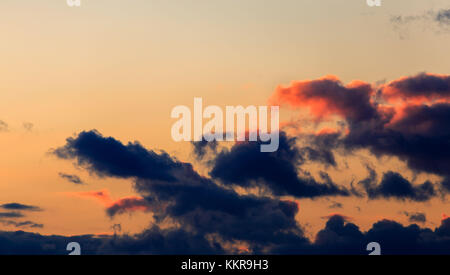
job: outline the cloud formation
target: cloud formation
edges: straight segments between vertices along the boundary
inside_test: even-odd
[[[298,226],[294,216],[299,212],[297,204],[289,201],[249,195],[241,195],[229,188],[225,188],[218,185],[210,179],[199,175],[190,164],[177,161],[165,153],[158,154],[146,149],[137,143],[125,145],[112,138],[105,138],[96,131],[80,133],[77,137],[68,139],[68,143],[64,146],[55,150],[55,154],[63,159],[70,158],[76,159],[78,163],[92,172],[115,177],[134,179],[135,190],[150,204],[156,202],[167,207],[153,209],[156,220],[160,221],[169,219],[186,230],[183,234],[188,234],[193,238],[200,238],[204,240],[198,243],[210,242],[208,238],[214,239],[218,247],[237,240],[249,243],[250,250],[261,252],[273,246],[281,246],[287,243],[307,244],[307,240]],[[109,156],[115,158],[113,163],[102,155],[104,150],[92,150],[92,143],[101,149],[113,144],[115,149]],[[153,165],[166,173],[163,177],[161,173],[144,171],[144,169],[154,170]],[[169,229],[157,229],[160,234],[167,234]],[[121,166],[122,161],[127,168],[126,173]],[[109,210],[114,213],[115,207]],[[131,167],[132,164],[139,167]],[[89,140],[95,142],[85,142]]]
[[[381,183],[377,184],[373,181],[369,180],[365,180],[361,182],[367,194],[370,199],[386,198],[387,199],[392,198],[400,200],[423,201],[427,201],[437,195],[437,193],[432,183],[428,182],[418,185],[413,185],[399,173],[388,171],[383,176]]]
[[[110,176],[127,178],[128,177],[134,177],[172,181],[176,179],[172,176],[171,171],[180,167],[180,163],[173,161],[171,157],[165,152],[157,153],[151,150],[147,150],[141,146],[138,142],[123,144],[111,137],[107,138],[102,137],[97,131],[90,131],[86,132],[82,132],[75,138],[68,138],[65,146],[53,150],[53,153],[60,158],[67,159],[76,159],[79,166],[83,167],[99,176]]]
[[[72,183],[79,185],[85,184],[80,178],[79,176],[71,174],[68,174],[60,172],[58,175],[62,178]]]
[[[349,221],[343,215],[331,215],[324,228],[318,232],[313,242],[308,241],[301,243],[295,242],[289,243],[287,238],[282,246],[274,246],[263,252],[273,254],[326,254],[367,255],[366,247],[369,242],[377,242],[381,244],[381,251],[383,255],[399,254],[403,255],[444,254],[450,254],[450,218],[442,220],[441,225],[434,229],[422,228],[416,224],[405,226],[391,220],[381,220],[373,224],[369,231],[361,231],[357,225]],[[68,237],[62,236],[48,236],[20,231],[14,232],[0,232],[0,254],[68,254],[65,249],[68,242],[76,241],[81,244],[83,254],[224,254],[228,253],[219,244],[206,240],[203,236],[181,229],[162,230],[157,227],[152,227],[136,235],[104,236],[85,235]]]
[[[376,86],[360,81],[344,84],[335,77],[330,76],[315,80],[298,81],[287,87],[278,87],[270,103],[287,105],[292,108],[308,108],[314,123],[339,121],[340,127],[291,138],[281,131],[279,150],[271,153],[260,153],[258,142],[238,142],[229,148],[218,148],[216,144],[194,143],[194,152],[201,161],[207,157],[210,171],[207,176],[200,175],[190,163],[182,162],[163,151],[156,152],[136,142],[123,143],[112,137],[105,137],[95,130],[82,132],[67,139],[65,145],[52,151],[60,159],[74,160],[77,165],[98,176],[130,179],[139,196],[123,198],[113,201],[107,192],[86,192],[78,195],[92,197],[102,202],[108,216],[139,211],[151,212],[155,221],[147,230],[134,236],[121,236],[113,242],[107,239],[102,240],[100,246],[111,251],[138,251],[148,253],[230,253],[230,247],[243,244],[249,253],[342,254],[365,254],[365,244],[374,241],[382,242],[385,254],[431,253],[436,254],[448,252],[449,221],[443,220],[441,226],[435,229],[421,228],[415,224],[404,226],[394,221],[384,220],[377,222],[365,233],[344,214],[331,214],[324,229],[319,232],[313,242],[306,237],[296,218],[300,210],[297,202],[280,198],[286,196],[309,198],[336,196],[366,195],[370,199],[391,199],[423,202],[439,195],[448,184],[449,169],[450,129],[448,125],[450,110],[448,76],[423,73]],[[319,162],[328,167],[337,167],[335,153],[350,154],[363,148],[376,156],[399,157],[415,172],[425,172],[442,176],[444,180],[440,185],[427,181],[421,184],[414,184],[395,171],[385,172],[379,182],[375,170],[369,168],[369,176],[349,189],[335,184],[326,172],[321,172],[319,181],[302,168],[307,161]],[[234,187],[251,188],[256,187],[266,191],[257,195],[238,193]],[[410,214],[410,221],[424,224],[422,215]],[[175,241],[182,240],[184,246],[176,248]],[[297,143],[301,137],[306,144]],[[343,207],[340,203],[333,207]]]
[[[260,152],[258,142],[247,142],[237,143],[229,150],[224,150],[217,154],[212,162],[213,166],[210,174],[213,179],[220,180],[226,184],[237,185],[244,187],[263,186],[269,188],[275,195],[290,195],[302,198],[312,198],[322,196],[349,196],[349,191],[333,183],[326,173],[321,173],[322,177],[323,183],[319,183],[310,176],[300,176],[298,170],[298,166],[304,162],[304,156],[301,151],[296,147],[295,138],[288,138],[284,132],[280,132],[279,147],[277,151],[270,153],[264,153]]]
[[[445,179],[440,185],[448,190],[448,178],[450,174],[450,142],[450,102],[448,101],[450,93],[450,76],[424,73],[408,77],[403,77],[378,87],[373,87],[367,83],[355,81],[347,85],[342,84],[337,78],[325,77],[320,79],[295,82],[290,86],[278,88],[272,96],[271,101],[299,109],[309,109],[313,119],[320,122],[335,119],[344,120],[345,129],[336,129],[337,133],[325,133],[310,135],[309,139],[311,144],[322,150],[332,152],[338,149],[342,149],[349,153],[361,149],[366,149],[376,156],[394,156],[404,161],[414,172],[424,172],[441,176]],[[436,193],[431,190],[431,184],[426,183],[421,187],[425,190],[405,190],[396,192],[410,192],[409,197],[418,200],[426,199]],[[372,189],[374,197],[381,195],[381,189],[377,190]],[[389,183],[395,177],[389,176],[383,184]],[[409,188],[405,183],[401,186]],[[419,194],[416,197],[411,192]],[[419,195],[422,191],[426,193]],[[390,194],[395,196],[395,192]]]
[[[423,26],[422,28],[426,27],[427,29],[431,27],[431,28],[436,30],[440,32],[446,32],[450,31],[450,9],[446,8],[443,8],[438,10],[431,10],[421,13],[423,14],[407,15],[399,15],[391,16],[390,21],[394,28],[396,30],[400,33],[400,37],[404,39],[405,34],[408,30],[411,24],[419,24]]]
[[[422,224],[426,222],[427,221],[425,213],[417,212],[409,212],[405,211],[404,213],[408,218],[410,222],[415,223],[422,223]]]
[[[23,204],[13,202],[15,203],[8,203],[0,205],[0,209],[1,208],[8,210],[13,210],[34,211],[42,211],[42,209],[40,207],[36,206]]]

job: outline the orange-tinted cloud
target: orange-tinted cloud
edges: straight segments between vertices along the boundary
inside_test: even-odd
[[[106,189],[97,191],[79,192],[66,193],[67,195],[82,198],[87,198],[94,199],[106,208],[107,214],[112,217],[117,214],[121,214],[127,212],[133,212],[140,211],[145,212],[151,210],[149,204],[146,200],[141,197],[133,196],[124,197],[117,200],[113,200],[108,190]]]
[[[72,196],[82,198],[86,198],[93,199],[97,201],[101,204],[105,206],[110,206],[113,202],[113,201],[108,190],[107,189],[103,189],[103,190],[96,191],[78,192],[71,192],[65,193],[69,196]]]
[[[286,87],[279,86],[269,100],[270,105],[287,105],[294,108],[307,108],[314,117],[319,120],[329,118],[335,115],[351,120],[366,120],[376,115],[376,110],[371,102],[371,97],[374,91],[370,84],[360,81],[354,81],[345,86],[336,76],[326,76],[316,80],[309,80],[293,82],[290,86]]]

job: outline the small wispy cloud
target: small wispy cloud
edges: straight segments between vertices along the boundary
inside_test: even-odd
[[[34,126],[34,124],[30,122],[24,122],[23,124],[23,128],[27,131],[31,132],[33,130]]]
[[[8,220],[0,220],[0,223],[7,226],[13,226],[19,228],[27,227],[28,228],[43,228],[44,226],[43,224],[39,224],[31,221],[25,221],[19,222]]]
[[[40,207],[36,206],[23,204],[13,202],[15,203],[8,203],[0,205],[0,208],[2,208],[6,210],[26,211],[42,211],[42,209]]]
[[[409,28],[411,24],[421,24],[422,28],[426,29],[429,28],[433,28],[440,32],[450,32],[450,9],[442,9],[437,11],[427,11],[421,14],[411,15],[399,15],[391,16],[390,21],[393,25],[395,30],[399,33],[402,39],[406,37],[409,32]]]
[[[1,120],[0,121],[0,132],[5,132],[9,131],[9,125],[5,122]]]
[[[80,177],[79,176],[71,174],[61,173],[60,171],[59,176],[62,178],[72,183],[80,185],[85,183],[80,179]]]
[[[0,218],[21,218],[25,216],[21,213],[17,212],[0,212]]]

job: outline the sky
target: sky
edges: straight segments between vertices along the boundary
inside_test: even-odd
[[[369,7],[365,0],[240,0],[81,0],[80,7],[70,7],[65,0],[2,0],[0,4],[0,192],[0,236],[24,246],[0,248],[0,253],[65,253],[64,241],[76,238],[93,253],[281,253],[363,253],[365,241],[380,241],[392,253],[405,253],[409,248],[431,253],[449,252],[450,225],[447,195],[450,190],[449,164],[450,74],[450,3],[445,0],[383,0],[381,7]],[[207,143],[175,142],[170,135],[174,120],[169,114],[175,106],[184,105],[193,108],[194,97],[202,97],[204,105],[233,106],[280,105],[280,150],[264,155],[251,143]],[[409,232],[417,239],[389,244],[390,237]],[[29,232],[31,237],[25,240],[10,234],[18,230]],[[433,234],[433,245],[424,241],[424,234]],[[335,237],[342,235],[345,245],[338,246]],[[245,214],[236,213],[239,208],[246,209]]]

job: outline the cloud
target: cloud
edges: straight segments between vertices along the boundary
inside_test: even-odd
[[[33,130],[34,126],[34,124],[29,122],[24,122],[23,125],[24,129],[27,131],[31,132]]]
[[[44,226],[43,224],[39,224],[31,221],[24,221],[20,222],[7,220],[0,220],[0,224],[1,223],[8,226],[14,226],[18,228],[24,227],[29,228],[43,228]]]
[[[217,154],[212,162],[213,166],[210,174],[213,179],[220,180],[226,184],[233,185],[238,185],[244,187],[263,186],[268,188],[276,195],[291,195],[302,198],[306,197],[310,198],[322,196],[348,196],[349,192],[344,188],[338,186],[331,181],[327,174],[321,173],[322,177],[323,183],[316,182],[312,177],[300,176],[296,167],[304,162],[304,157],[301,151],[296,146],[294,138],[288,138],[284,132],[280,132],[279,149],[271,153],[264,153],[260,152],[258,142],[247,142],[237,143],[229,150],[224,150]],[[311,151],[307,153],[311,156]]]
[[[370,84],[365,83],[361,81],[355,81],[345,85],[335,76],[328,76],[315,80],[296,81],[287,87],[279,86],[269,100],[272,105],[286,105],[296,108],[307,108],[316,119],[325,119],[331,116],[338,115],[353,121],[358,121],[371,119],[378,115],[375,107],[371,102],[371,96],[374,92]]]
[[[18,212],[0,212],[0,218],[21,218],[25,216],[22,213]]]
[[[432,183],[428,182],[418,185],[413,185],[401,175],[395,172],[390,171],[384,174],[380,184],[376,185],[371,182],[364,181],[362,184],[370,199],[384,198],[388,199],[393,198],[400,200],[409,200],[422,202],[423,201],[427,201],[437,195],[436,191]]]
[[[440,10],[436,13],[435,20],[441,24],[444,25],[450,26],[450,9],[444,9]]]
[[[341,216],[334,216],[329,219],[324,229],[317,234],[314,246],[316,252],[320,254],[368,254],[365,250],[366,246],[369,242],[378,242],[381,246],[381,253],[385,255],[394,254],[400,254],[404,255],[415,254],[446,254],[450,253],[450,219],[443,220],[441,225],[434,230],[427,228],[421,228],[415,224],[404,226],[394,221],[388,220],[382,220],[375,223],[367,232],[363,232],[354,224],[346,221]]]
[[[85,184],[80,178],[79,176],[70,174],[62,173],[60,172],[58,175],[62,178],[67,180],[72,183],[79,185]]]
[[[42,209],[41,208],[37,206],[29,205],[18,203],[6,203],[8,204],[4,204],[0,205],[0,209],[1,208],[8,210],[13,210],[34,211],[42,211]]]
[[[447,153],[450,149],[450,126],[447,122],[450,117],[450,104],[446,103],[439,103],[429,106],[425,105],[409,106],[403,109],[403,113],[397,120],[379,121],[375,121],[365,124],[351,125],[349,134],[339,141],[348,149],[368,149],[377,156],[387,155],[390,156],[396,156],[407,163],[410,168],[418,172],[425,172],[446,176],[450,171],[450,157]]]
[[[405,255],[416,254],[420,255],[427,254],[439,254],[448,255],[450,251],[450,218],[442,220],[441,225],[434,229],[422,228],[415,224],[404,226],[397,222],[389,220],[381,220],[375,223],[366,231],[361,231],[357,225],[347,220],[342,215],[334,215],[329,217],[324,228],[318,232],[313,242],[301,243],[288,243],[289,239],[285,240],[282,245],[272,247],[260,254],[354,254],[367,255],[366,247],[369,242],[378,242],[381,246],[382,255],[398,254]],[[206,239],[200,234],[193,233],[182,229],[163,230],[154,226],[136,235],[104,236],[85,235],[68,237],[64,236],[48,236],[20,231],[14,232],[0,232],[0,254],[68,254],[65,249],[68,242],[75,241],[81,244],[83,254],[212,254],[227,254],[220,244]]]
[[[156,222],[169,219],[185,230],[184,235],[188,234],[193,238],[198,238],[199,243],[211,242],[208,238],[212,238],[219,250],[226,242],[244,241],[248,243],[251,251],[263,251],[271,247],[295,243],[299,245],[307,243],[302,231],[298,226],[294,216],[298,213],[298,207],[296,203],[272,198],[238,194],[234,190],[220,186],[210,179],[199,175],[189,163],[183,163],[176,160],[164,153],[158,154],[146,149],[137,143],[125,145],[111,137],[106,138],[95,131],[81,133],[76,137],[68,139],[66,145],[53,151],[57,156],[66,159],[76,159],[77,163],[94,173],[108,176],[134,179],[134,189],[150,204],[157,202],[168,207],[152,209]],[[84,195],[102,199],[108,203],[112,203],[104,192],[90,193]],[[170,232],[159,228],[156,232],[163,234]],[[120,166],[125,162],[126,168]]]
[[[330,205],[327,207],[332,209],[339,208],[343,208],[343,204],[335,201],[332,201]]]
[[[103,189],[105,190],[94,191],[78,192],[71,192],[65,193],[66,195],[71,196],[82,198],[85,198],[94,199],[102,204],[102,205],[107,206],[112,205],[113,201],[107,189]]]
[[[436,11],[432,10],[426,11],[421,14],[409,15],[399,15],[391,16],[390,21],[396,31],[397,30],[400,34],[403,39],[411,24],[420,24],[428,28],[430,27],[436,30],[445,32],[450,30],[450,9],[443,8]]]
[[[191,143],[193,146],[193,152],[195,157],[199,160],[203,160],[208,153],[212,153],[214,154],[217,152],[218,142],[215,140],[209,142],[204,139],[200,140],[202,141],[192,141]]]
[[[10,210],[10,212],[0,212],[0,223],[7,226],[13,226],[19,228],[25,227],[26,228],[43,228],[45,225],[37,223],[30,221],[19,221],[15,220],[26,216],[20,211],[43,211],[40,207],[29,205],[13,202],[15,203],[8,203],[0,205],[0,208],[7,210]]]
[[[171,172],[174,169],[181,167],[181,163],[174,161],[166,152],[157,153],[151,150],[147,150],[141,146],[138,142],[123,144],[111,137],[106,138],[100,135],[96,130],[86,132],[82,132],[75,138],[72,137],[67,139],[67,144],[63,147],[58,148],[52,151],[57,157],[65,159],[77,159],[78,165],[83,167],[99,176],[128,177],[135,177],[168,181],[175,180]]]
[[[412,76],[404,77],[382,85],[376,89],[361,81],[355,81],[345,86],[335,77],[326,77],[315,80],[295,81],[291,86],[278,88],[272,96],[272,100],[298,109],[309,109],[313,119],[320,122],[333,117],[344,119],[345,129],[337,129],[337,133],[321,133],[309,135],[306,141],[325,152],[324,156],[332,156],[336,150],[342,150],[346,153],[351,153],[356,150],[367,149],[376,157],[387,156],[394,156],[404,161],[415,172],[422,172],[434,174],[445,177],[441,185],[447,189],[450,175],[450,144],[450,103],[448,99],[450,92],[450,76],[425,73]],[[424,187],[430,186],[426,183]]]
[[[404,214],[408,217],[410,222],[415,223],[422,223],[422,224],[426,222],[427,221],[425,213],[418,212],[414,213],[405,211]]]
[[[151,205],[148,201],[143,198],[137,197],[126,197],[112,203],[108,206],[106,210],[107,214],[111,217],[113,217],[118,214],[128,213],[138,211],[142,211],[146,212],[152,210],[152,206]]]
[[[369,242],[376,241],[382,243],[383,254],[450,253],[450,219],[434,230],[426,228],[422,229],[415,224],[405,227],[397,222],[384,220],[377,222],[367,232],[363,232],[344,215],[331,214],[324,229],[318,233],[314,242],[307,239],[296,218],[300,208],[296,202],[273,197],[239,194],[228,184],[219,184],[216,180],[233,182],[245,187],[252,181],[262,182],[276,194],[292,194],[311,195],[310,190],[315,190],[313,194],[322,194],[323,189],[303,187],[307,192],[298,192],[298,186],[291,187],[285,182],[302,184],[296,166],[303,164],[304,158],[294,145],[294,140],[281,135],[279,151],[261,156],[256,143],[253,149],[251,143],[237,143],[230,149],[224,149],[216,156],[210,178],[199,175],[190,164],[179,161],[165,153],[156,153],[136,143],[126,145],[110,137],[106,138],[95,131],[81,133],[67,140],[67,144],[53,151],[62,159],[75,159],[77,164],[96,174],[133,180],[134,189],[142,198],[113,200],[107,191],[82,192],[78,194],[99,200],[113,214],[117,214],[146,205],[161,205],[157,208],[141,208],[152,212],[155,222],[140,234],[109,237],[94,240],[90,237],[79,238],[90,247],[89,253],[135,254],[146,253],[169,254],[217,254],[230,253],[229,243],[240,244],[245,243],[249,254],[367,254],[365,247]],[[430,193],[428,187],[408,185],[400,175],[387,173],[379,185],[370,185],[372,194],[423,201]],[[124,160],[109,160],[118,156],[130,160],[126,169],[118,165]],[[145,168],[153,170],[152,163],[167,174],[145,172]],[[327,188],[334,186],[326,174],[321,174]],[[97,148],[109,148],[112,143],[115,152],[105,155],[106,149],[92,149],[93,145]],[[371,184],[376,177],[376,172],[366,180],[366,184]],[[169,221],[173,226],[160,227],[162,221]],[[234,160],[244,168],[242,174],[239,166],[233,167]],[[397,191],[397,186],[406,187],[405,191]],[[400,181],[393,189],[392,182]],[[26,235],[34,240],[37,235]],[[224,173],[227,169],[235,173]]]
[[[418,75],[400,78],[382,86],[382,96],[389,101],[397,100],[412,101],[415,103],[430,102],[437,100],[444,99],[448,101],[450,98],[450,75],[440,75],[425,73],[419,73]]]
[[[0,132],[5,132],[9,131],[9,127],[7,123],[1,120],[0,121]]]
[[[98,202],[105,207],[105,210],[108,216],[112,218],[117,215],[126,213],[130,213],[139,211],[142,212],[146,212],[157,209],[161,206],[155,203],[151,203],[151,197],[147,200],[141,197],[133,196],[124,197],[119,199],[115,200],[111,197],[110,192],[106,189],[102,190],[82,192],[69,192],[64,194],[75,197],[93,199]]]

